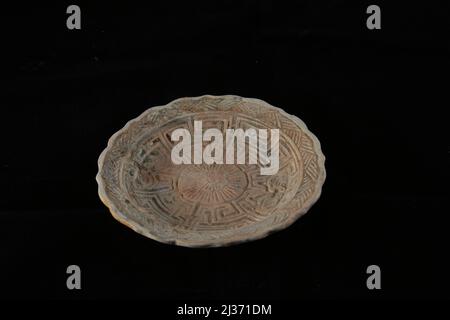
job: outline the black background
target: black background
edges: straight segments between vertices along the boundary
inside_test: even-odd
[[[266,0],[258,1],[162,1],[103,3],[71,2],[23,4],[3,10],[7,26],[3,41],[10,56],[6,61],[15,73],[3,88],[2,117],[0,228],[0,295],[4,298],[96,298],[195,299],[280,299],[351,298],[365,299],[418,298],[449,298],[448,229],[447,220],[449,148],[446,111],[448,107],[449,13],[446,2],[352,4],[347,1],[309,1],[285,2]],[[306,215],[289,228],[258,241],[225,248],[191,249],[162,244],[140,236],[114,220],[97,197],[97,159],[112,134],[149,107],[165,104],[178,97],[230,94],[259,98],[300,117],[320,140],[326,159],[327,178],[321,198]],[[66,268],[73,263],[82,268],[82,291],[66,290]],[[366,287],[366,268],[373,263],[382,269],[382,291],[369,291]],[[81,5],[82,30],[66,29],[66,7],[71,4]],[[368,4],[379,4],[382,11],[382,30],[367,30],[366,25]]]

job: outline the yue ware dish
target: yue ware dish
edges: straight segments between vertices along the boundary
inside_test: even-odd
[[[164,106],[150,108],[112,136],[98,161],[99,169],[97,176],[100,197],[115,218],[138,233],[161,242],[191,247],[223,246],[264,237],[270,233],[287,227],[307,211],[319,197],[325,178],[324,158],[319,142],[300,119],[261,100],[234,96],[202,96],[194,98],[180,98]],[[177,143],[170,137],[175,129],[184,128],[194,135],[194,121],[202,121],[202,129],[218,128],[225,138],[226,129],[279,129],[279,169],[274,175],[261,175],[261,164],[173,164],[171,153]]]

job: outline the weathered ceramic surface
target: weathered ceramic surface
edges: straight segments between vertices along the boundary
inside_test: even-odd
[[[116,219],[142,235],[162,242],[191,247],[220,246],[261,238],[274,231],[284,229],[306,212],[319,197],[325,177],[324,157],[321,151],[319,142],[300,119],[260,100],[233,96],[202,96],[194,98],[182,98],[163,106],[150,108],[137,118],[128,122],[125,127],[112,136],[98,161],[99,167],[97,178],[100,197]],[[261,176],[259,166],[246,164],[206,165],[175,165],[171,160],[171,150],[175,143],[170,138],[173,130],[182,127],[192,131],[193,120],[203,120],[203,130],[210,128],[239,128],[280,129],[279,152],[279,171],[274,175]]]

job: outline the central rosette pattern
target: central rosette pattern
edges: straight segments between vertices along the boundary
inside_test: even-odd
[[[185,168],[179,176],[178,185],[180,193],[183,199],[201,204],[208,205],[220,203],[236,199],[246,190],[248,183],[246,174],[236,165],[192,165]]]

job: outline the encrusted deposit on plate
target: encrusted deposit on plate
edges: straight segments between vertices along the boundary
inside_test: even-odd
[[[319,197],[325,178],[324,156],[321,151],[319,142],[300,119],[261,100],[234,96],[208,96],[192,98],[180,98],[164,106],[150,108],[137,118],[128,122],[125,127],[112,136],[98,161],[99,169],[97,176],[100,197],[116,219],[140,234],[158,241],[189,247],[220,246],[261,238],[272,232],[287,227],[307,211]],[[175,129],[185,128],[193,132],[193,122],[202,120],[203,129],[216,128],[225,133],[225,129],[279,129],[279,171],[273,175],[261,175],[259,164],[187,164],[175,165],[171,158],[171,151],[176,142],[171,141],[171,134]]]

